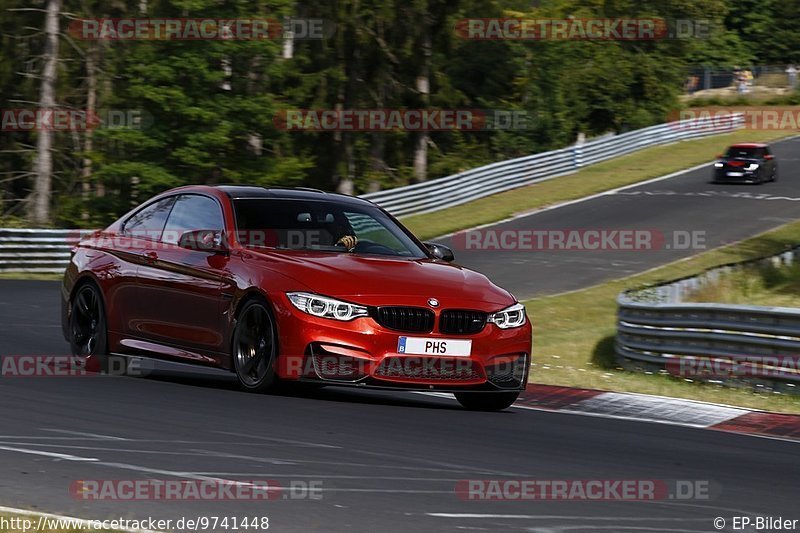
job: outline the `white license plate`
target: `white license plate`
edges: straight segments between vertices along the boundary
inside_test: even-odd
[[[742,172],[727,172],[727,176],[734,177],[740,177],[744,176],[744,173]]]
[[[428,338],[399,337],[397,351],[401,354],[450,356],[457,357],[467,357],[471,355],[472,340],[464,340]]]

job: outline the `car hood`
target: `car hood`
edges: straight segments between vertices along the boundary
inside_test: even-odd
[[[475,308],[489,311],[513,304],[515,300],[509,292],[495,285],[483,275],[458,265],[429,259],[402,259],[386,257],[333,253],[287,251],[262,251],[250,250],[254,259],[264,267],[281,273],[294,279],[315,293],[346,299],[367,305],[387,304],[386,296],[392,296],[392,302],[409,306],[414,302],[424,306],[428,298],[437,298],[443,307],[455,307],[471,304],[471,308]]]

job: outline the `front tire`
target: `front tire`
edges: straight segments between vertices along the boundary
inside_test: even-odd
[[[516,401],[521,392],[502,392],[498,393],[488,392],[459,392],[454,394],[458,401],[465,409],[475,411],[498,411],[503,410],[509,407]]]
[[[265,302],[258,300],[250,300],[242,309],[237,320],[232,341],[232,356],[234,369],[241,387],[244,391],[259,393],[265,392],[272,388],[276,380],[274,369],[274,364],[277,354],[277,331],[273,317]]]

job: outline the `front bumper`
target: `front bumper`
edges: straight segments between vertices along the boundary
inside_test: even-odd
[[[760,181],[759,169],[749,171],[738,168],[723,168],[721,169],[716,169],[714,175],[714,181],[717,182],[744,183],[755,183]]]
[[[531,360],[532,332],[530,321],[518,328],[504,330],[488,323],[481,332],[470,335],[452,335],[438,333],[438,315],[433,332],[411,333],[394,331],[383,327],[371,317],[362,317],[349,322],[342,322],[310,316],[295,309],[288,303],[276,306],[279,333],[280,353],[276,366],[276,374],[283,379],[391,389],[453,391],[475,390],[486,391],[516,391],[525,389]],[[399,337],[418,337],[436,339],[460,339],[472,341],[471,356],[465,357],[402,354],[398,352]]]

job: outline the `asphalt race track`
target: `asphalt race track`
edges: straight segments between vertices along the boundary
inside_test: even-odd
[[[88,518],[269,517],[271,532],[418,532],[523,531],[545,533],[714,532],[713,519],[723,517],[730,532],[734,515],[799,517],[796,504],[800,470],[796,443],[674,426],[562,414],[514,408],[501,413],[466,413],[449,397],[335,389],[259,396],[240,392],[228,375],[205,376],[163,371],[146,377],[0,378],[0,504]],[[797,201],[756,196],[800,198],[800,176],[791,155],[800,148],[798,139],[777,145],[781,169],[780,182],[757,187],[709,185],[707,169],[505,223],[513,229],[610,227],[706,231],[709,246],[740,239],[798,217]],[[486,272],[520,296],[562,291],[637,272],[695,252],[665,250],[645,253],[624,252],[456,253],[461,262]],[[492,479],[593,480],[693,480],[714,486],[711,499],[636,501],[464,501],[454,491],[458,481]],[[274,480],[296,492],[284,491],[276,501],[80,501],[68,491],[77,480],[210,479],[239,481]],[[0,355],[67,354],[68,347],[60,335],[57,282],[0,281]],[[314,499],[297,499],[309,485],[319,488]]]
[[[514,219],[485,229],[498,232],[528,230],[650,230],[664,235],[670,248],[636,251],[605,250],[601,251],[578,250],[510,251],[465,249],[450,238],[441,241],[454,247],[457,262],[484,273],[523,300],[539,295],[560,293],[639,273],[660,265],[697,254],[701,250],[680,249],[681,241],[673,243],[674,232],[704,232],[705,246],[709,249],[738,241],[800,218],[800,138],[793,138],[773,145],[779,167],[779,180],[761,185],[710,184],[712,165],[665,180],[632,187],[584,201]]]
[[[38,509],[87,518],[173,518],[205,516],[269,516],[272,531],[442,532],[446,531],[621,532],[713,532],[712,519],[740,515],[787,515],[796,509],[796,489],[800,476],[796,443],[687,428],[517,409],[499,413],[472,413],[461,410],[453,400],[428,395],[384,393],[331,388],[311,393],[260,396],[239,392],[230,378],[176,377],[161,372],[151,377],[0,378],[2,425],[0,432],[0,500],[4,505]],[[713,500],[638,502],[527,501],[464,501],[455,495],[456,482],[469,479],[591,479],[700,480],[716,488]],[[79,501],[67,490],[76,480],[171,479],[204,477],[234,480],[276,480],[284,487],[321,482],[321,500],[237,501]],[[45,282],[3,282],[0,314],[2,354],[66,354],[58,327],[56,284]]]
[[[555,532],[640,531],[713,532],[712,519],[737,515],[786,515],[796,509],[796,489],[800,476],[796,443],[686,428],[516,409],[500,413],[472,413],[461,410],[452,399],[416,394],[383,393],[330,388],[312,393],[260,396],[239,392],[231,378],[173,377],[166,373],[150,377],[0,378],[2,425],[0,432],[0,500],[4,505],[39,509],[87,518],[174,518],[204,516],[269,516],[272,531],[360,531],[367,532],[518,531]],[[640,502],[520,501],[464,501],[455,495],[456,482],[469,479],[671,479],[708,481],[720,491],[713,500]],[[275,480],[285,487],[320,482],[322,499],[255,501],[78,501],[67,490],[77,480],[169,479],[202,476],[242,481]],[[66,354],[58,328],[55,284],[42,282],[4,282],[0,318],[3,354]]]

